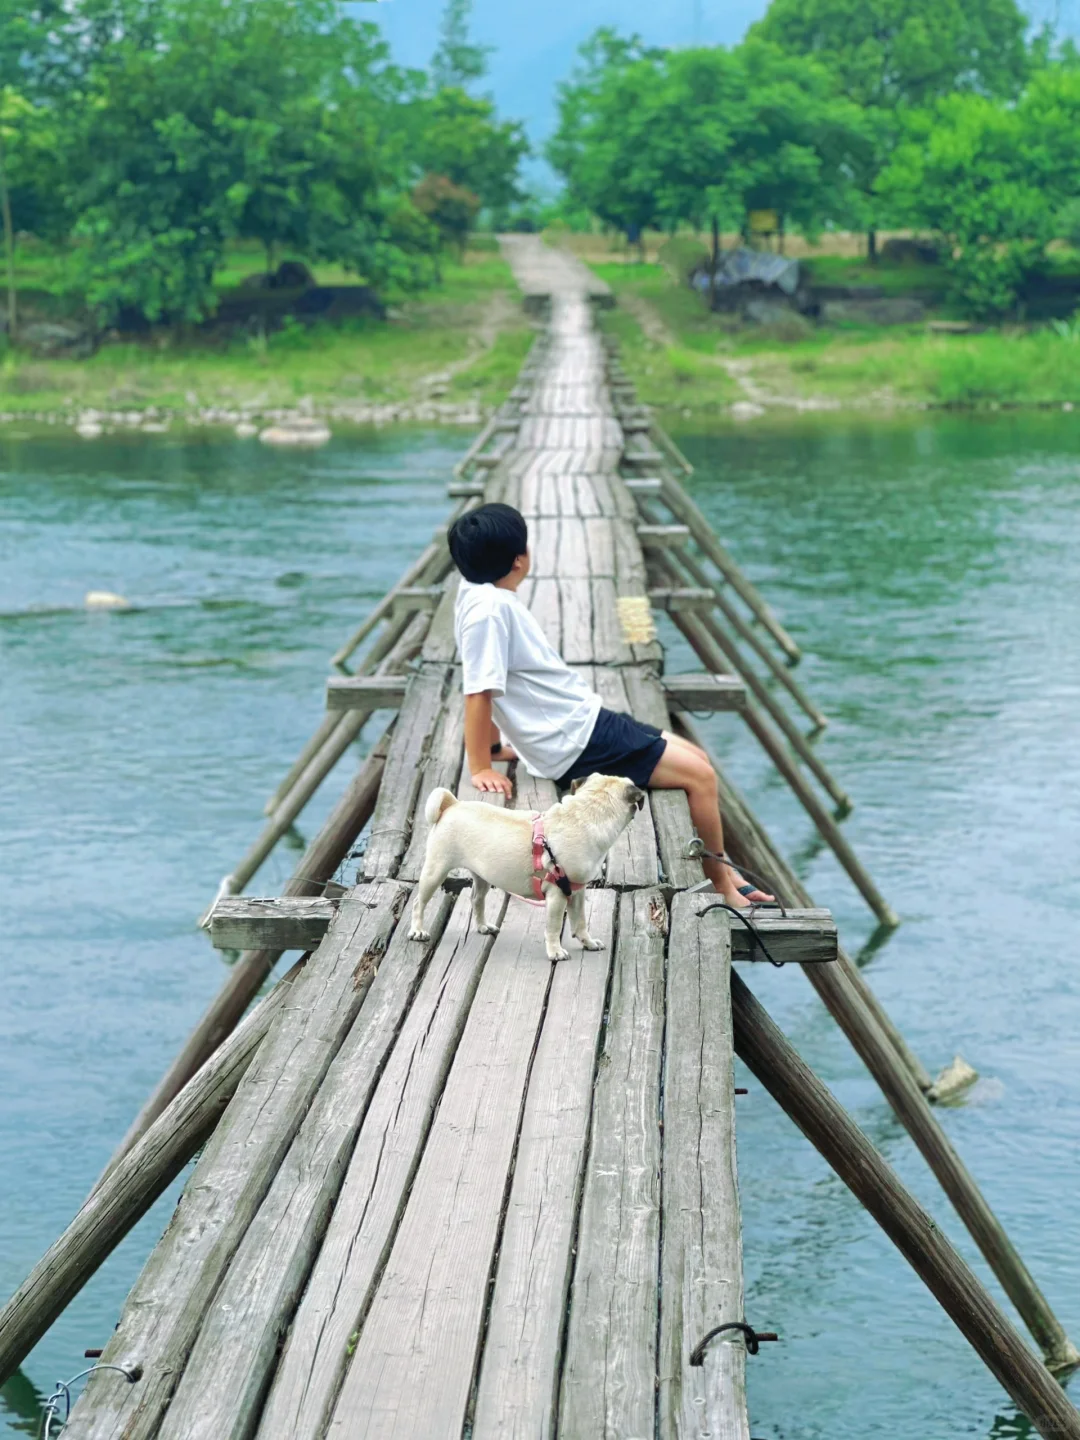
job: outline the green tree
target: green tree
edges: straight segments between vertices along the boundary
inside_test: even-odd
[[[470,40],[469,23],[473,0],[447,0],[441,21],[439,43],[431,62],[432,79],[436,89],[464,89],[487,73],[487,63],[490,47],[477,45]]]
[[[773,208],[810,231],[842,213],[853,156],[865,142],[858,110],[834,95],[827,73],[810,61],[786,55],[762,41],[753,41],[733,49],[654,50],[603,30],[583,47],[581,68],[560,91],[559,125],[546,153],[565,179],[571,198],[634,240],[646,226],[674,227],[681,223],[742,228],[749,208]]]
[[[932,230],[939,238],[951,275],[954,295],[976,314],[1002,315],[1014,307],[1026,281],[1044,265],[1047,242],[1055,237],[1064,203],[1080,192],[1080,72],[1073,66],[1052,65],[1038,71],[1016,105],[1005,105],[984,96],[957,94],[940,101],[932,110],[910,116],[907,139],[880,178],[882,192],[909,223]]]
[[[482,206],[499,216],[521,201],[519,173],[522,160],[530,150],[520,122],[498,120],[492,101],[469,96],[462,88],[443,88],[417,103],[413,122],[414,136],[411,147],[415,163],[424,174],[441,175],[476,194]]]
[[[268,249],[288,244],[310,257],[339,260],[375,283],[418,283],[431,275],[436,236],[408,200],[405,150],[394,139],[409,91],[390,64],[375,27],[347,20],[334,0],[262,0],[256,5],[217,0],[148,0],[147,11],[128,6],[129,26],[120,25],[87,65],[80,90],[65,102],[70,209],[76,216],[88,300],[107,318],[128,306],[151,318],[198,320],[214,309],[213,276],[230,238],[255,237]]]
[[[902,136],[902,111],[924,106],[957,91],[1013,98],[1023,86],[1030,64],[1025,42],[1026,20],[1015,0],[772,0],[767,13],[750,31],[792,55],[813,56],[830,71],[842,95],[865,109],[866,144],[854,175],[857,200],[850,219],[867,229],[870,256],[876,258],[876,228],[883,218],[876,186],[877,176]]]

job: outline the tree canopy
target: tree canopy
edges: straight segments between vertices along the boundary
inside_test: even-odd
[[[518,200],[517,171],[527,147],[520,125],[499,119],[491,100],[472,98],[461,86],[483,73],[486,52],[467,41],[468,0],[449,0],[434,76],[395,67],[377,27],[352,18],[337,0],[0,0],[0,81],[6,119],[0,138],[0,179],[11,202],[4,220],[9,246],[13,229],[74,238],[85,298],[105,321],[136,311],[149,319],[198,320],[215,308],[214,278],[229,242],[248,239],[263,245],[269,267],[282,252],[341,264],[373,284],[410,288],[435,277],[437,248],[449,232],[416,202],[417,188],[431,174],[446,182],[422,193],[442,195],[440,215],[461,190],[454,225],[484,205],[497,212]]]
[[[669,51],[650,48],[605,29],[583,47],[579,72],[560,89],[558,130],[547,148],[548,158],[565,179],[572,198],[633,237],[647,226],[700,225],[708,216],[741,229],[749,209],[774,208],[810,231],[841,217],[853,162],[868,143],[858,108],[836,95],[826,72],[812,61],[789,56],[763,41],[752,41],[730,50],[722,47]]]

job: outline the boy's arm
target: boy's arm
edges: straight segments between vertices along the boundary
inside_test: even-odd
[[[500,737],[492,721],[492,695],[491,690],[465,695],[465,716],[464,725],[466,754],[473,785],[478,791],[502,793],[507,796],[512,795],[512,785],[508,778],[492,768],[492,745]]]

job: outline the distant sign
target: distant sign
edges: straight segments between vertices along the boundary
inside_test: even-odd
[[[750,232],[757,234],[767,234],[776,233],[779,228],[779,220],[778,213],[774,210],[753,210],[747,213]]]

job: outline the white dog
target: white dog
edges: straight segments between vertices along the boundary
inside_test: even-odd
[[[570,958],[560,942],[564,914],[569,907],[572,935],[589,951],[603,948],[588,934],[584,910],[584,886],[597,875],[608,851],[644,802],[645,793],[626,778],[596,774],[574,782],[570,793],[540,816],[476,802],[460,802],[444,787],[431,792],[424,811],[431,827],[412,913],[410,939],[427,941],[423,912],[452,869],[464,867],[473,873],[472,898],[474,922],[481,934],[496,933],[484,919],[485,898],[490,887],[546,902],[546,953],[552,961]]]

